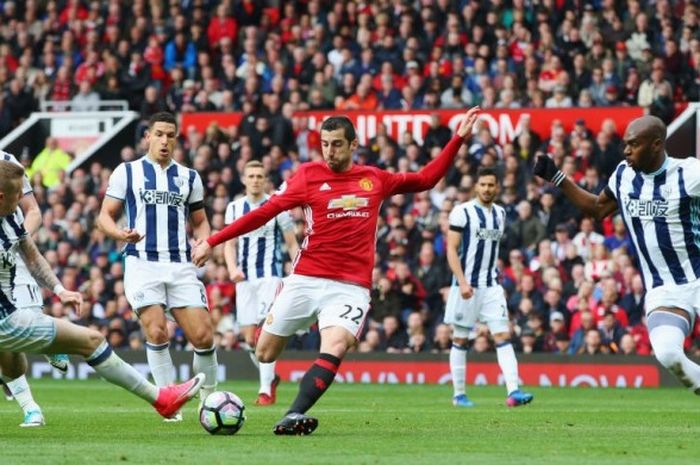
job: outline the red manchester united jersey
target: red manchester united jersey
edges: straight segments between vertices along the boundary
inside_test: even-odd
[[[257,228],[282,211],[302,206],[306,222],[305,237],[298,255],[294,261],[293,273],[342,281],[356,284],[369,288],[374,264],[377,224],[380,207],[384,199],[396,193],[416,192],[432,188],[447,171],[463,141],[461,137],[454,137],[437,157],[419,172],[395,174],[370,166],[353,165],[347,172],[335,173],[323,162],[314,162],[301,165],[298,171],[265,204],[245,215],[208,240],[209,244],[213,246]]]

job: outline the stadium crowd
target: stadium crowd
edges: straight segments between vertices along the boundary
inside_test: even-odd
[[[203,133],[184,127],[174,159],[199,170],[205,183],[208,214],[214,229],[222,229],[226,204],[244,190],[239,177],[246,160],[260,159],[269,172],[271,191],[292,174],[299,163],[320,158],[319,135],[298,111],[313,109],[353,110],[462,108],[474,104],[489,108],[639,105],[667,120],[673,116],[673,102],[700,98],[700,47],[697,6],[689,2],[596,0],[589,3],[569,1],[430,1],[324,2],[316,0],[292,2],[216,1],[52,1],[0,2],[0,132],[5,133],[46,100],[70,102],[74,109],[94,109],[100,100],[125,100],[146,120],[156,111],[242,111],[242,124],[222,129],[213,124]],[[630,240],[621,221],[611,218],[599,224],[581,216],[556,190],[533,180],[530,167],[538,150],[551,154],[561,169],[592,193],[602,190],[608,175],[622,158],[619,131],[610,119],[594,130],[581,119],[570,132],[556,120],[547,134],[534,133],[525,120],[513,143],[498,144],[485,128],[460,153],[454,167],[433,191],[414,195],[397,195],[384,205],[377,237],[377,266],[373,274],[372,311],[358,351],[449,352],[451,331],[441,323],[450,276],[445,259],[446,219],[453,206],[470,198],[478,166],[495,166],[503,180],[500,202],[508,211],[509,223],[501,247],[501,280],[507,292],[514,340],[521,352],[649,354],[650,348],[643,315],[644,293]],[[139,326],[125,298],[120,248],[93,226],[111,169],[97,161],[47,184],[40,169],[32,170],[32,181],[44,218],[36,240],[67,289],[83,291],[90,310],[84,322],[103,331],[115,347],[143,348]],[[370,163],[395,171],[416,171],[448,141],[452,133],[436,115],[421,145],[407,133],[394,140],[383,131],[358,150],[356,163]],[[223,350],[239,347],[233,293],[220,249],[202,274],[217,327],[217,343]],[[296,348],[317,348],[319,334],[313,330],[289,342]],[[476,331],[472,351],[483,352],[494,349],[485,331]],[[145,151],[140,141],[121,150],[122,160],[133,160]],[[47,309],[54,316],[78,319],[49,299]],[[186,349],[183,334],[172,327],[174,345]],[[303,216],[295,210],[298,238],[303,237]],[[31,156],[21,161],[31,167]]]

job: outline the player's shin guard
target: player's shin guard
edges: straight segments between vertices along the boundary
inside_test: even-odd
[[[146,351],[147,359],[155,384],[160,387],[170,385],[175,382],[175,369],[169,349],[169,343],[159,344],[153,344],[146,341]]]
[[[506,341],[496,346],[497,357],[498,363],[503,375],[507,389],[507,393],[511,393],[519,388],[518,369],[517,361],[511,341]]]
[[[31,411],[39,411],[40,409],[38,405],[35,401],[25,375],[23,375],[13,380],[3,377],[6,384],[10,392],[25,414]]]
[[[300,384],[298,394],[287,413],[304,413],[310,409],[323,394],[333,382],[341,361],[340,359],[330,354],[321,353],[313,364],[303,377]]]
[[[147,381],[139,372],[130,365],[125,362],[113,352],[111,346],[104,340],[93,353],[85,360],[102,378],[131,392],[152,404],[154,403],[157,397],[158,393],[156,386]]]
[[[670,312],[656,311],[650,314],[647,320],[650,340],[655,355],[658,361],[680,380],[680,382],[700,396],[700,366],[693,362],[685,355],[683,347],[685,338],[690,330],[690,325],[684,317]]]
[[[208,349],[194,349],[193,366],[194,373],[203,373],[205,376],[205,380],[200,391],[200,399],[205,399],[212,392],[216,391],[217,382],[218,360],[217,361],[216,347],[214,346]]]
[[[450,372],[451,372],[454,396],[465,394],[465,388],[466,368],[468,348],[467,346],[453,343],[450,351],[449,358]]]

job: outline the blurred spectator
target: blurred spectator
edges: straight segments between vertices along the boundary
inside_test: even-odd
[[[63,179],[63,173],[71,162],[71,156],[62,149],[60,147],[57,139],[53,137],[49,137],[46,141],[46,147],[36,156],[27,172],[27,174],[32,180],[36,174],[40,174],[42,184],[47,188],[52,188],[57,186]]]

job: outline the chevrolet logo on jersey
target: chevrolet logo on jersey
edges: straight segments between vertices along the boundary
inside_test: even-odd
[[[149,205],[155,204],[156,205],[166,205],[178,207],[183,206],[184,202],[184,197],[182,194],[165,191],[152,190],[140,189],[139,194],[140,198],[143,203]]]
[[[336,209],[341,208],[346,211],[349,210],[357,210],[358,208],[367,207],[369,203],[368,198],[358,197],[354,195],[344,195],[340,198],[330,200],[328,204],[328,209]]]

